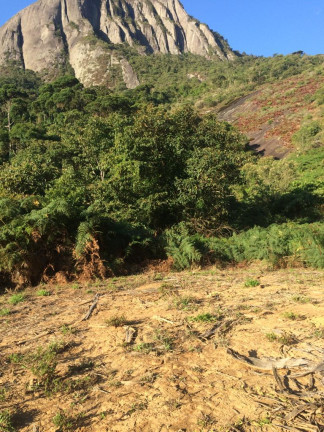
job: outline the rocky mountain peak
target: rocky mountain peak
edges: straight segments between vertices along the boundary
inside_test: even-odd
[[[20,12],[0,28],[0,65],[10,60],[14,60],[24,68],[47,74],[69,65],[73,68],[77,78],[86,85],[112,84],[111,74],[122,74],[126,87],[133,88],[139,84],[136,74],[129,62],[122,47],[129,47],[142,55],[149,54],[175,54],[190,53],[220,60],[232,60],[235,56],[222,37],[210,30],[207,25],[201,23],[188,15],[179,0],[40,0]]]

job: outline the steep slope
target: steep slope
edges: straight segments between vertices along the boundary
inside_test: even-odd
[[[19,13],[5,24],[0,30],[0,65],[12,59],[24,68],[48,74],[71,65],[76,75],[85,85],[102,84],[113,86],[116,81],[116,76],[122,76],[127,87],[132,88],[139,84],[136,74],[125,57],[125,47],[131,47],[140,54],[160,53],[167,54],[194,53],[201,56],[223,60],[236,58],[224,39],[188,15],[178,0],[40,0]]]
[[[305,121],[309,123],[321,117],[321,110],[315,96],[324,86],[324,77],[320,75],[312,76],[301,74],[270,84],[263,85],[257,90],[248,95],[237,100],[220,110],[218,115],[219,119],[231,122],[250,138],[252,148],[266,156],[272,156],[279,159],[283,158],[294,149],[293,142],[294,135]],[[322,145],[321,141],[318,145]]]

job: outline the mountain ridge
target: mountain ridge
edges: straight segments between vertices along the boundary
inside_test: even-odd
[[[225,60],[233,60],[236,56],[223,38],[203,24],[188,15],[179,0],[120,0],[39,0],[18,13],[0,28],[0,64],[4,64],[9,60],[14,60],[23,68],[47,74],[57,70],[71,66],[77,78],[85,85],[104,85],[111,86],[111,74],[119,73],[128,88],[135,88],[139,83],[136,73],[121,50],[126,47],[141,55],[152,54],[174,54],[191,53],[212,59]]]

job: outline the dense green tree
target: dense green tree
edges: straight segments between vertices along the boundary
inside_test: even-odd
[[[202,261],[206,255],[230,260],[239,257],[267,256],[253,249],[253,229],[245,245],[244,235],[235,240],[215,239],[214,233],[237,231],[248,228],[292,221],[305,224],[323,218],[322,138],[324,127],[321,120],[307,122],[294,137],[302,153],[285,161],[259,160],[246,150],[246,138],[229,124],[217,121],[215,114],[199,115],[191,106],[199,100],[199,106],[223,104],[254,89],[260,84],[303,72],[322,74],[323,58],[303,56],[296,54],[267,59],[244,56],[233,62],[213,62],[190,55],[178,56],[133,56],[128,52],[129,58],[144,84],[132,90],[93,87],[86,89],[74,76],[64,76],[45,84],[33,73],[11,69],[0,76],[0,273],[15,283],[37,283],[45,276],[51,276],[60,270],[71,276],[83,271],[89,276],[101,276],[121,270],[126,264],[141,262],[147,258],[172,255],[180,268]],[[277,246],[277,240],[264,237],[281,231],[275,227],[266,231],[256,229],[262,244],[272,248],[279,257],[287,250]],[[298,250],[298,242],[304,247],[303,238],[315,244],[312,230],[304,229],[287,253]],[[320,89],[311,100],[320,106],[322,93]],[[306,262],[321,262],[320,254],[313,259]],[[294,237],[288,226],[289,236]]]

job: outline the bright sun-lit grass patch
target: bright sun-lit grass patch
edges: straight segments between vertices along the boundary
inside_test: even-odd
[[[43,289],[39,289],[41,290],[38,290],[36,294],[38,295],[36,296],[50,296],[51,294],[51,292],[47,290]]]
[[[188,321],[199,322],[207,323],[214,322],[218,321],[220,318],[220,316],[209,313],[202,313],[204,314],[200,314],[194,317],[188,317]]]
[[[25,294],[19,293],[15,294],[13,294],[8,300],[10,304],[15,305],[24,301],[26,297]]]
[[[0,317],[6,316],[10,314],[10,309],[8,308],[3,308],[1,309],[0,310]]]
[[[284,312],[283,315],[284,318],[290,320],[294,321],[297,320],[302,320],[306,318],[302,315],[297,313],[291,312]]]
[[[260,282],[258,280],[254,279],[248,279],[244,282],[244,286],[247,287],[256,287],[260,285]]]

